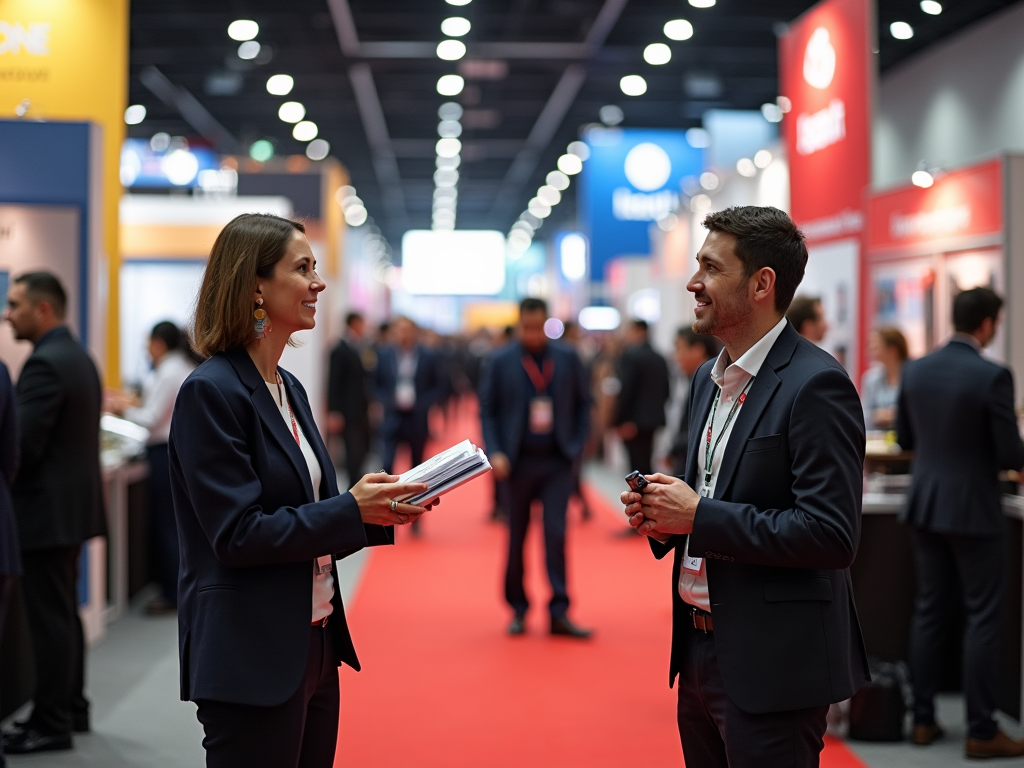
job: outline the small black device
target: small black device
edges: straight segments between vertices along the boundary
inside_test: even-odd
[[[633,471],[625,477],[625,481],[630,488],[634,491],[640,492],[643,488],[649,484],[644,475],[637,471]]]

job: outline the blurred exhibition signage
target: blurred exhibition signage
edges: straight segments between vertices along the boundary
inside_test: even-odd
[[[410,230],[403,234],[401,280],[403,290],[414,295],[466,295],[491,296],[500,294],[505,284],[505,237],[501,232],[484,230]]]
[[[608,264],[617,257],[649,254],[651,250],[649,231],[652,224],[679,210],[682,183],[685,177],[699,177],[703,169],[703,151],[690,145],[684,131],[603,128],[589,130],[585,138],[592,154],[584,166],[579,199],[579,217],[590,243],[590,279],[596,282],[605,281]]]

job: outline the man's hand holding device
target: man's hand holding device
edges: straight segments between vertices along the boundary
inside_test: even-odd
[[[658,473],[645,477],[634,471],[626,479],[632,490],[623,492],[620,497],[630,523],[638,532],[664,542],[675,534],[689,534],[692,530],[695,513],[700,497],[684,482],[677,478]]]

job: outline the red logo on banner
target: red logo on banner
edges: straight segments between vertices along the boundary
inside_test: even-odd
[[[863,228],[862,195],[870,180],[870,0],[824,0],[792,23],[780,42],[780,84],[782,93],[792,104],[783,125],[790,166],[792,215],[812,244],[840,238],[859,236]]]

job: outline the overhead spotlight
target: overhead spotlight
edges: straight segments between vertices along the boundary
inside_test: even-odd
[[[240,59],[247,60],[255,59],[259,54],[262,46],[256,41],[250,40],[240,44],[237,54]]]
[[[438,93],[445,96],[454,96],[460,94],[464,87],[464,80],[460,75],[448,74],[439,78],[436,88]]]
[[[462,146],[461,141],[455,138],[440,138],[435,145],[436,154],[440,157],[453,157],[460,154]]]
[[[468,33],[471,29],[471,24],[469,20],[463,17],[450,17],[443,20],[441,24],[441,29],[442,33],[450,37],[460,37]]]
[[[569,176],[575,175],[581,172],[583,167],[583,163],[578,156],[571,154],[567,154],[560,156],[557,162],[557,169]]]
[[[694,7],[703,9],[712,7],[716,5],[716,0],[689,0],[689,4]]]
[[[250,147],[249,152],[250,157],[258,162],[265,162],[271,159],[274,154],[274,148],[272,143],[268,140],[264,139],[256,140]]]
[[[453,169],[439,169],[434,172],[433,178],[435,185],[439,187],[453,187],[458,183],[459,177],[459,172]]]
[[[913,29],[909,23],[901,21],[897,21],[890,24],[890,33],[895,39],[904,40],[912,38],[914,33]]]
[[[925,170],[917,170],[912,175],[911,180],[914,185],[923,188],[930,188],[934,183],[934,178],[931,173]]]
[[[442,120],[438,126],[438,135],[443,138],[458,138],[461,134],[463,129],[460,123],[456,120]]]
[[[567,175],[560,171],[556,170],[546,175],[546,183],[558,190],[563,191],[569,187],[570,181]]]
[[[528,211],[535,216],[541,219],[547,218],[551,214],[552,210],[551,206],[536,197],[530,200],[528,207]]]
[[[685,133],[685,137],[688,144],[695,149],[703,149],[709,147],[711,143],[710,135],[708,131],[703,128],[696,127],[688,129]]]
[[[599,111],[599,117],[602,123],[608,126],[616,126],[623,122],[624,118],[624,112],[618,105],[605,105]]]
[[[436,49],[437,57],[443,60],[450,61],[458,60],[464,57],[466,53],[466,45],[459,40],[447,39],[439,43]]]
[[[360,205],[348,207],[344,212],[344,217],[348,226],[359,227],[367,221],[368,215],[366,208]]]
[[[352,190],[352,194],[348,195],[341,199],[340,204],[344,212],[351,208],[356,206],[365,207],[363,201]]]
[[[463,109],[461,105],[456,102],[445,102],[438,108],[438,116],[440,120],[460,120],[463,114]]]
[[[677,41],[683,41],[691,38],[694,32],[692,24],[683,18],[667,21],[663,28],[663,32],[669,39]]]
[[[756,175],[757,171],[757,167],[754,162],[754,161],[749,158],[742,158],[737,161],[736,167],[737,171],[740,175],[748,178]]]
[[[135,104],[130,106],[125,110],[124,117],[125,123],[129,125],[136,125],[142,122],[145,119],[147,112],[145,105]]]
[[[707,213],[712,208],[712,200],[705,194],[698,194],[691,199],[691,211],[698,214]]]
[[[762,169],[767,167],[772,161],[773,157],[770,151],[766,149],[762,149],[755,154],[753,161],[756,167]]]
[[[335,194],[335,199],[338,204],[344,208],[344,202],[348,197],[356,195],[356,189],[350,185],[344,185],[338,189]]]
[[[319,161],[325,159],[328,155],[330,151],[330,145],[326,140],[320,139],[315,139],[308,144],[306,150],[306,154],[308,158],[315,161]]]
[[[317,125],[313,121],[304,120],[295,125],[292,132],[293,138],[299,141],[310,141],[316,138],[318,131]]]
[[[651,65],[663,65],[669,62],[672,57],[672,52],[668,45],[661,43],[652,43],[645,47],[643,54],[644,60]]]
[[[657,221],[658,228],[663,231],[668,232],[674,229],[678,223],[678,216],[673,213],[668,213]]]
[[[306,113],[306,109],[302,103],[294,101],[289,101],[281,104],[278,111],[278,115],[281,120],[288,123],[297,123],[305,117]]]
[[[539,188],[537,194],[537,198],[548,205],[551,206],[557,205],[561,200],[561,193],[551,185],[544,185]]]
[[[935,0],[921,0],[920,7],[922,11],[930,15],[941,15],[943,8],[941,4]]]
[[[628,75],[620,79],[620,89],[625,95],[634,97],[643,95],[647,90],[647,84],[645,79],[639,75]]]
[[[240,19],[232,22],[228,27],[227,31],[230,38],[240,42],[252,40],[259,34],[259,26],[254,20]]]
[[[784,114],[790,112],[792,108],[792,101],[788,97],[780,95],[776,98],[776,103],[779,108]]]
[[[700,175],[700,183],[703,188],[710,191],[716,189],[719,185],[720,181],[718,176],[714,172],[706,171]]]
[[[581,161],[585,161],[591,156],[591,151],[588,145],[582,141],[572,141],[567,147],[567,152],[580,158]]]
[[[761,110],[762,114],[767,121],[774,123],[782,122],[783,117],[783,113],[777,104],[768,102],[762,105]]]
[[[460,166],[461,160],[459,154],[452,157],[443,157],[439,156],[435,158],[435,166],[439,169],[456,169]]]
[[[294,80],[290,75],[284,74],[276,74],[267,79],[266,89],[271,95],[282,96],[289,94],[292,90],[294,86]]]
[[[464,6],[469,4],[473,0],[446,0],[447,3],[454,6]]]

